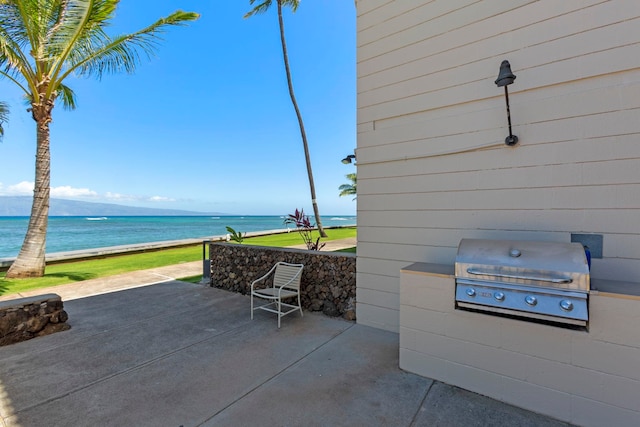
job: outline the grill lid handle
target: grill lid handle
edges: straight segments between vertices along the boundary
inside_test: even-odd
[[[573,283],[571,278],[561,277],[547,277],[543,276],[523,275],[516,275],[503,273],[499,273],[491,272],[471,267],[467,269],[467,273],[474,275],[484,275],[494,277],[509,278],[514,279],[533,280],[538,281],[549,282],[559,284]]]

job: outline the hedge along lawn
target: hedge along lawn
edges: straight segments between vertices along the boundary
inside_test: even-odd
[[[202,260],[202,243],[192,246],[177,248],[169,248],[151,252],[117,255],[103,258],[68,262],[48,265],[44,276],[40,278],[18,279],[6,279],[4,272],[0,274],[0,295],[4,295],[76,282],[134,271]],[[298,233],[293,230],[289,233],[279,234],[249,238],[245,239],[243,244],[282,247],[296,245],[304,243]],[[356,236],[356,228],[327,229],[328,238],[323,240],[333,240],[347,238]]]

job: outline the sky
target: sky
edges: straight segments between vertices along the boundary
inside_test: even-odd
[[[105,75],[102,79],[73,77],[65,82],[76,92],[77,110],[65,111],[60,102],[55,106],[51,128],[51,197],[122,205],[250,215],[282,215],[302,207],[308,215],[313,213],[303,148],[295,112],[290,101],[282,57],[275,4],[267,14],[242,18],[252,8],[247,0],[122,0],[107,33],[113,35],[133,32],[178,9],[201,13],[200,19],[185,26],[167,29],[153,59],[141,61],[134,74]],[[285,31],[295,93],[306,127],[320,215],[354,215],[357,207],[352,197],[338,197],[340,185],[348,182],[344,175],[355,172],[355,166],[340,163],[356,146],[356,108],[355,5],[351,0],[302,0],[296,14],[286,8],[284,13]],[[35,167],[35,126],[20,91],[4,77],[0,81],[0,99],[10,104],[11,112],[0,147],[0,195],[32,195]]]

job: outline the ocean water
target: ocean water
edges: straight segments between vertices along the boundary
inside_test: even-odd
[[[227,234],[226,225],[240,232],[246,232],[283,229],[288,228],[283,223],[285,217],[279,216],[125,216],[102,217],[49,217],[46,253],[51,253],[132,244],[188,239],[204,239]],[[28,224],[29,217],[0,217],[0,258],[17,256],[25,235]],[[356,225],[356,216],[322,216],[323,227]]]

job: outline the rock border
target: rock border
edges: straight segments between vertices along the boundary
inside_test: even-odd
[[[8,345],[61,331],[71,329],[67,323],[68,315],[64,309],[61,297],[56,294],[45,294],[36,296],[15,299],[0,302],[0,346]]]

